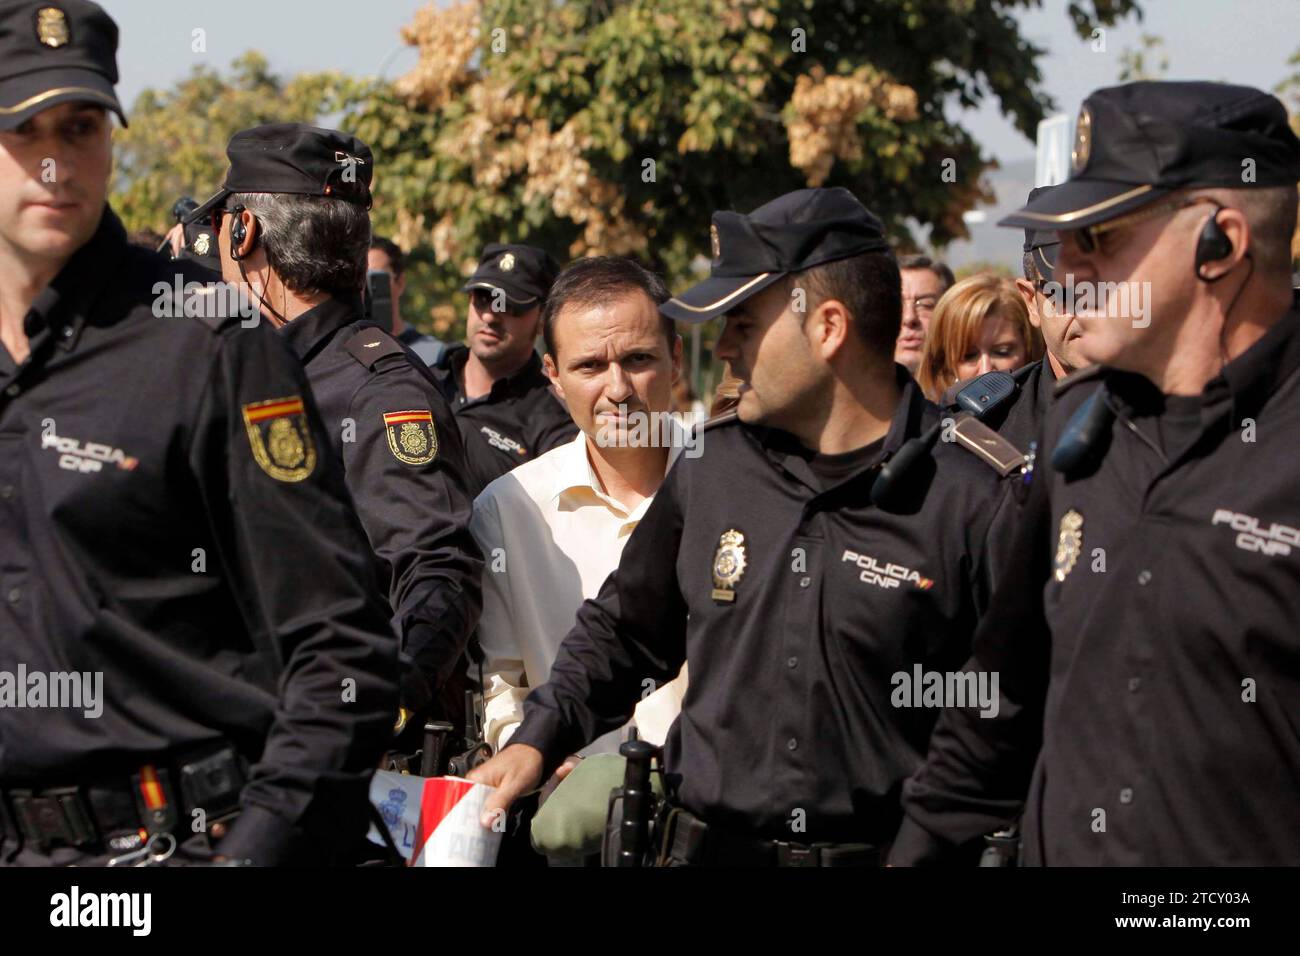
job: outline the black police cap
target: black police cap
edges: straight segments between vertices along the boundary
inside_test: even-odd
[[[100,7],[85,0],[60,0],[56,2],[21,2],[6,0],[0,4],[0,130],[12,130],[39,112],[64,102],[88,102],[116,112],[125,127],[127,119],[114,90],[118,77],[116,62],[118,27]]]
[[[523,306],[537,302],[548,294],[560,270],[558,263],[549,253],[538,247],[525,244],[489,244],[483,250],[478,266],[462,288],[466,291],[481,289],[490,291],[500,289],[512,303]]]
[[[1098,90],[1085,99],[1077,121],[1070,179],[999,222],[1001,226],[1063,230],[1080,228],[1116,218],[1183,188],[1242,188],[1293,185],[1300,180],[1300,142],[1290,127],[1286,110],[1277,98],[1255,88],[1208,82],[1158,82],[1144,81]]]
[[[1053,280],[1055,264],[1060,245],[1059,235],[1053,230],[1032,229],[1026,228],[1023,249],[1024,253],[1033,253],[1033,260],[1039,273],[1043,279],[1049,281]],[[1029,193],[1027,202],[1032,205],[1038,198],[1059,187],[1053,186],[1034,187]]]
[[[889,250],[881,221],[843,187],[800,189],[772,200],[747,215],[729,211],[714,212],[710,232],[712,261],[710,277],[660,306],[661,311],[676,322],[702,323],[726,313],[784,276],[822,264],[860,254]]]
[[[189,223],[205,221],[212,209],[221,205],[234,193],[294,194],[330,197],[370,206],[373,158],[370,148],[361,140],[338,131],[294,123],[266,124],[240,131],[231,138],[226,151],[231,164],[222,188],[186,218]]]

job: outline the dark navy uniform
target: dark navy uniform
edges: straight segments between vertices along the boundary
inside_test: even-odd
[[[526,699],[524,721],[507,746],[530,744],[543,754],[546,773],[586,743],[626,723],[642,693],[644,678],[667,682],[689,661],[690,685],[666,744],[666,765],[678,812],[671,858],[685,863],[776,863],[781,852],[774,841],[836,842],[860,864],[878,862],[879,848],[891,841],[901,818],[898,797],[903,782],[923,758],[938,711],[910,695],[895,704],[901,674],[909,681],[960,668],[990,591],[989,539],[997,534],[1005,501],[997,472],[956,444],[940,443],[897,478],[888,506],[873,505],[883,465],[905,460],[902,450],[923,433],[937,434],[938,414],[901,366],[895,366],[899,399],[885,437],[847,454],[817,455],[783,431],[743,424],[733,414],[703,431],[701,456],[676,462],[597,597],[583,604],[545,683]],[[887,252],[882,226],[846,190],[804,190],[779,198],[750,214],[715,213],[713,277],[661,308],[674,319],[690,321],[727,311],[761,281],[848,256]],[[682,810],[708,829],[704,840],[677,841],[686,831]],[[809,849],[804,857],[829,866],[827,854]]]
[[[1047,865],[1292,865],[1300,863],[1300,827],[1294,802],[1300,776],[1300,505],[1295,437],[1300,431],[1300,307],[1262,320],[1268,331],[1192,395],[1164,395],[1147,377],[1131,372],[1089,368],[1062,379],[1045,419],[1038,462],[1014,549],[1029,559],[1010,566],[976,637],[971,667],[1000,671],[1003,702],[996,719],[953,708],[938,723],[927,761],[903,791],[907,816],[890,857],[896,864],[939,860],[947,847],[1015,819],[1023,804],[1024,862]],[[1096,92],[1085,102],[1074,177],[1040,204],[1032,203],[1003,224],[1057,223],[1061,230],[1087,228],[1181,188],[1287,186],[1300,179],[1300,147],[1279,101],[1259,90],[1208,83],[1138,83]],[[1202,265],[1228,255],[1214,237],[1211,217],[1189,262],[1200,280]],[[1241,156],[1258,159],[1256,180],[1242,181]]]
[[[305,367],[330,437],[329,452],[342,469],[373,551],[380,580],[389,596],[394,624],[411,665],[403,674],[402,705],[407,711],[421,712],[455,667],[481,611],[482,558],[468,528],[472,503],[466,489],[463,451],[451,416],[424,362],[365,317],[359,293],[345,301],[337,290],[328,298],[290,322],[263,303],[281,322],[280,332]],[[231,163],[221,189],[190,216],[200,222],[213,210],[224,209],[232,195],[252,193],[305,196],[369,206],[374,157],[366,143],[338,131],[285,122],[260,126],[236,132],[226,149]],[[233,240],[221,253],[234,261]]]
[[[330,453],[341,466],[389,592],[394,624],[403,640],[403,647],[429,686],[423,688],[404,682],[404,705],[413,711],[422,706],[453,669],[480,614],[482,557],[468,529],[472,508],[465,485],[463,447],[452,416],[423,363],[381,329],[361,317],[360,302],[347,303],[331,298],[279,329],[305,367],[330,437]]]
[[[67,707],[22,708],[0,695],[0,785],[5,796],[3,859],[23,845],[26,863],[45,840],[63,863],[103,853],[114,834],[129,842],[143,825],[132,781],[148,766],[172,825],[188,836],[195,807],[181,794],[181,768],[196,756],[232,745],[248,773],[240,816],[217,848],[226,855],[267,863],[313,859],[364,833],[368,779],[391,733],[396,700],[397,652],[353,509],[299,363],[269,328],[174,315],[173,283],[214,279],[198,267],[128,246],[120,220],[106,209],[98,231],[37,298],[25,321],[32,354],[19,366],[0,348],[0,672],[102,674],[102,716]],[[51,797],[51,788],[75,788],[75,796]]]
[[[733,417],[703,432],[704,455],[674,465],[597,599],[584,603],[546,682],[527,699],[525,720],[510,742],[532,744],[544,753],[548,772],[568,755],[629,719],[646,677],[665,683],[689,660],[691,685],[667,742],[666,760],[682,805],[711,824],[749,836],[789,840],[795,807],[807,813],[803,841],[860,841],[879,846],[891,840],[899,822],[898,789],[924,756],[937,710],[891,707],[891,674],[958,670],[969,653],[971,634],[990,594],[985,542],[995,518],[996,474],[961,449],[941,443],[926,474],[913,477],[916,504],[893,514],[870,504],[870,490],[881,462],[935,421],[938,413],[904,373],[903,396],[887,436],[828,477],[818,473],[824,463],[813,456],[785,433],[744,425]],[[722,550],[742,566],[727,601],[716,599],[715,564]]]
[[[1116,372],[1066,379],[1046,422],[1045,447],[1054,448],[1074,412],[1104,391],[1118,411],[1103,459],[1092,473],[1069,478],[1040,463],[1013,550],[1033,558],[1010,566],[977,642],[978,667],[1000,672],[1005,702],[996,720],[954,710],[939,724],[929,761],[907,788],[908,823],[895,851],[901,863],[931,858],[949,841],[960,842],[1015,818],[1024,798],[1025,862],[1052,865],[1279,865],[1300,863],[1300,833],[1293,799],[1300,786],[1300,634],[1300,525],[1294,436],[1300,432],[1300,311],[1294,311],[1193,400],[1166,399],[1142,377]],[[1242,441],[1242,419],[1256,421],[1255,442]],[[1104,836],[1093,828],[1098,808],[1106,812]]]
[[[1017,385],[1016,393],[1004,409],[996,409],[983,420],[1004,438],[1021,451],[1027,453],[1031,445],[1038,440],[1043,419],[1052,399],[1053,389],[1057,381],[1048,356],[1044,355],[1042,359],[1011,373]]]
[[[493,481],[519,465],[572,440],[577,435],[577,427],[565,407],[555,395],[542,367],[541,359],[533,354],[523,368],[511,376],[495,381],[489,393],[476,399],[466,399],[462,375],[470,350],[461,344],[446,349],[433,371],[443,395],[452,409],[464,440],[472,490],[476,494]]]

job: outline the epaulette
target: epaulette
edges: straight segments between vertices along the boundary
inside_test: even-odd
[[[738,420],[737,411],[734,409],[721,413],[706,420],[699,426],[699,430],[702,432],[718,426],[730,423]]]
[[[382,329],[376,326],[367,326],[351,336],[345,344],[346,349],[357,361],[368,369],[372,369],[378,361],[386,356],[403,352],[400,344]]]
[[[1104,365],[1094,364],[1077,370],[1057,380],[1053,390],[1053,396],[1058,397],[1078,383],[1095,379],[1104,375],[1108,370]]]
[[[956,417],[952,430],[956,442],[979,458],[1004,477],[1023,468],[1029,457],[1011,442],[971,414],[963,414]]]

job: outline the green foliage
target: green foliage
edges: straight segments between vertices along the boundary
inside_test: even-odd
[[[511,240],[544,244],[560,258],[599,252],[633,252],[666,274],[673,288],[691,282],[706,252],[709,215],[713,209],[750,209],[780,193],[814,183],[847,186],[881,217],[896,240],[909,243],[908,217],[927,227],[932,244],[967,236],[961,214],[988,196],[980,178],[991,161],[950,111],[992,98],[1027,137],[1053,104],[1043,92],[1037,62],[1044,52],[1020,35],[1015,15],[1041,0],[592,0],[556,3],[528,0],[489,0],[420,11],[403,36],[420,47],[420,65],[396,85],[316,74],[285,81],[269,73],[264,57],[251,52],[236,62],[229,77],[199,68],[174,91],[142,93],[132,112],[132,128],[121,135],[115,203],[130,227],[162,227],[170,204],[183,193],[203,197],[218,185],[225,168],[224,146],[232,132],[258,122],[328,119],[369,142],[376,155],[374,227],[412,250],[407,317],[448,337],[457,334],[464,301],[454,290],[485,242]],[[1135,0],[1094,0],[1070,5],[1069,14],[1080,36],[1139,11]],[[941,178],[946,159],[955,161],[956,182]]]

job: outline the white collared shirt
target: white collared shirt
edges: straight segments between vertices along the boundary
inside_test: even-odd
[[[523,702],[530,690],[545,681],[582,602],[595,596],[611,571],[616,570],[624,545],[654,499],[646,498],[631,511],[604,493],[588,457],[586,436],[580,432],[576,439],[518,467],[489,484],[475,501],[471,530],[484,555],[483,609],[477,633],[486,658],[483,667],[486,708],[485,737],[496,749],[504,745],[523,718]],[[643,699],[636,708],[634,720],[641,738],[662,745],[686,690],[686,667],[677,678]],[[616,752],[627,728],[605,735],[584,749],[581,754]],[[683,443],[675,440],[670,445],[668,467],[674,463]]]

